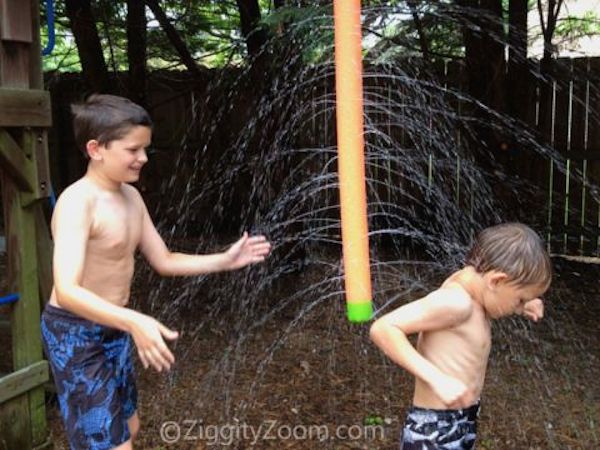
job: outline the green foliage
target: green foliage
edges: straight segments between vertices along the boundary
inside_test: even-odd
[[[159,3],[199,64],[212,67],[243,60],[244,42],[241,36],[238,10],[235,2],[210,0],[196,1],[165,0]],[[128,70],[126,29],[127,9],[125,2],[114,2],[110,0],[98,0],[92,3],[96,25],[101,42],[105,59],[110,70]],[[44,70],[73,71],[81,70],[77,50],[65,9],[64,0],[57,0],[56,5],[56,45],[52,54],[44,59]],[[149,70],[161,68],[183,68],[178,55],[148,8],[146,14],[148,24],[147,28],[148,66]],[[43,43],[47,38],[45,13],[42,18],[41,33]]]
[[[301,51],[305,64],[317,63],[332,59],[333,55],[334,30],[333,25],[333,8],[331,4],[324,6],[307,6],[303,7],[287,6],[272,11],[263,17],[262,24],[269,30],[271,35],[287,40]]]
[[[236,3],[231,1],[201,1],[195,2],[189,1],[171,0],[163,3],[163,7],[193,56],[199,64],[209,67],[221,66],[231,62],[239,62],[242,58],[244,43],[240,30],[240,19]],[[167,40],[163,31],[156,25],[148,35],[149,39],[148,45],[150,49],[159,49],[154,58],[172,62],[180,61],[178,57]]]
[[[374,62],[389,62],[397,58],[422,54],[421,43],[413,15],[418,14],[431,58],[436,59],[461,57],[464,52],[462,31],[453,9],[457,3],[453,0],[414,0],[412,10],[404,0],[363,0],[363,30],[365,55]],[[240,30],[240,15],[236,0],[159,0],[160,4],[199,65],[214,67],[243,64],[247,56],[245,43]],[[273,39],[274,52],[280,46],[300,52],[305,63],[318,63],[333,59],[333,9],[331,0],[287,0],[284,7],[274,8],[274,0],[259,0],[262,18],[260,24]],[[127,5],[125,1],[97,0],[91,2],[104,55],[109,70],[128,70],[126,29]],[[81,71],[81,66],[76,46],[65,11],[65,0],[56,0],[56,45],[52,54],[43,59],[44,71]],[[161,68],[183,68],[179,56],[147,7],[147,58],[149,70]],[[555,33],[558,39],[568,39],[600,33],[600,20],[596,12],[590,11],[581,17],[569,17],[560,21]],[[47,39],[45,14],[42,10],[41,36],[43,45]],[[509,20],[507,15],[509,0],[502,0],[504,24]],[[529,8],[537,8],[536,0],[528,0]]]
[[[389,8],[379,11],[379,17],[365,33],[371,33],[370,41],[373,42],[367,55],[376,63],[385,63],[390,62],[397,58],[403,58],[409,56],[419,56],[423,55],[419,35],[414,17],[414,12],[418,16],[431,59],[435,60],[440,59],[455,58],[463,55],[464,51],[460,26],[444,11],[445,3],[416,2],[413,11],[403,1],[398,8]]]
[[[555,36],[564,39],[571,39],[583,36],[588,36],[600,34],[600,19],[595,11],[586,11],[582,17],[570,16],[563,19],[558,22],[555,32]]]
[[[235,1],[211,0],[164,0],[159,3],[186,44],[190,52],[199,64],[208,67],[220,67],[230,64],[241,64],[246,56],[245,43],[241,35],[239,12]],[[295,46],[301,51],[305,64],[318,63],[333,59],[333,44],[334,40],[332,3],[323,1],[288,2],[286,6],[275,9],[271,0],[260,0],[262,19],[261,24],[275,40],[287,41],[286,45]],[[366,21],[379,23],[377,35],[369,37],[369,30],[364,31],[369,55],[385,62],[398,56],[419,53],[418,38],[411,18],[405,14],[400,18],[394,16],[392,7],[405,8],[404,3],[398,0],[388,1],[373,0],[363,2],[363,7],[367,14]],[[110,70],[127,70],[126,3],[107,0],[98,0],[92,3],[94,15],[106,62]],[[52,54],[44,59],[44,70],[73,71],[81,70],[77,49],[65,11],[64,0],[58,0],[56,4],[56,46]],[[148,69],[171,68],[183,68],[179,57],[151,12],[147,9],[148,25],[147,29]],[[461,52],[460,33],[437,16],[426,11],[422,15],[423,24],[427,31],[432,53],[454,56]],[[44,41],[46,35],[45,20],[41,30]]]
[[[81,71],[81,65],[76,45],[72,36],[68,31],[64,30],[58,31],[57,29],[56,42],[54,48],[51,54],[43,57],[43,69],[45,72],[52,71],[75,72]],[[43,30],[41,35],[43,46],[47,41],[47,32]]]
[[[64,12],[64,3],[58,2],[55,6],[55,45],[51,54],[47,56],[43,57],[43,71],[81,71],[81,65],[76,45]],[[45,10],[44,10],[41,18],[40,31],[42,48],[48,41],[48,31]]]

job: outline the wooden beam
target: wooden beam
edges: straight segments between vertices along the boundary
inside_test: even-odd
[[[592,264],[600,264],[600,258],[596,257],[588,256],[570,255],[566,255],[558,253],[554,253],[549,255],[552,257],[556,257],[568,260],[585,263]]]
[[[41,203],[35,205],[34,217],[35,216],[36,227],[38,268],[38,273],[41,303],[40,308],[43,310],[44,305],[50,298],[53,285],[52,264],[53,250],[53,243],[50,234],[49,226],[48,226]]]
[[[27,128],[23,134],[22,142],[22,146],[24,153],[34,160],[33,163],[32,174],[30,178],[32,181],[33,192],[23,192],[21,200],[22,206],[26,207],[34,203],[35,201],[49,197],[51,183],[48,165],[47,150],[47,144],[44,138],[46,133],[40,131],[43,129],[35,129]]]
[[[37,252],[36,244],[37,240],[34,213],[38,201],[26,207],[23,203],[23,196],[11,179],[4,175],[2,177],[3,203],[7,213],[5,225],[8,247],[8,290],[19,293],[20,299],[12,307],[11,323],[13,370],[19,370],[43,360],[40,324],[40,301],[38,285]],[[11,446],[11,448],[32,448],[34,443],[42,443],[46,439],[44,387],[40,385],[29,390],[5,404],[20,408],[11,427],[7,432],[6,439],[12,445],[13,441],[23,445],[19,447]],[[0,422],[4,421],[5,416],[0,411]]]
[[[35,363],[22,369],[0,378],[0,403],[5,402],[45,383],[49,378],[49,370],[47,361],[43,360]]]
[[[0,129],[0,168],[6,172],[21,190],[29,192],[34,192],[33,176],[35,175],[33,162],[25,157],[24,151],[18,145],[7,131]]]
[[[13,367],[17,370],[30,365],[43,359],[41,341],[39,287],[37,260],[37,240],[35,220],[35,206],[23,207],[21,196],[11,184],[3,181],[3,187],[9,198],[7,202],[9,222],[5,225],[9,244],[10,262],[16,270],[14,281],[16,285],[8,285],[9,291],[19,293],[19,301],[13,304],[11,320],[12,330],[13,360]]]
[[[4,40],[31,43],[33,36],[32,31],[31,6],[31,0],[0,0],[0,39]]]
[[[3,445],[2,449],[28,449],[32,447],[30,426],[21,419],[29,417],[29,410],[27,398],[27,394],[23,394],[10,401],[5,403],[0,403],[0,441]]]
[[[34,185],[35,191],[35,199],[42,199],[50,196],[51,184],[47,146],[47,132],[43,129],[29,129],[24,133],[23,140],[23,149],[27,155],[31,155],[35,160],[36,184]]]
[[[31,44],[13,41],[0,41],[0,60],[2,63],[0,66],[0,85],[17,89],[29,89],[29,79],[31,62],[29,56],[28,57]]]
[[[28,87],[30,89],[44,89],[41,38],[39,31],[40,29],[40,24],[41,10],[47,2],[46,0],[42,1],[42,5],[40,5],[40,0],[29,0],[31,4],[31,8],[32,30],[36,30],[32,35],[32,40],[29,46],[29,66],[30,72],[29,81],[30,83]]]
[[[49,92],[42,90],[0,88],[0,127],[50,127],[52,123],[51,118],[50,96]]]

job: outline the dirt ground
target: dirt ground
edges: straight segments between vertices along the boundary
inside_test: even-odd
[[[194,331],[183,335],[174,349],[177,359],[176,368],[168,374],[145,371],[138,365],[139,410],[143,427],[136,448],[151,449],[207,449],[211,448],[308,449],[396,449],[401,426],[412,392],[412,380],[401,370],[391,365],[368,341],[367,325],[349,325],[343,317],[343,303],[322,304],[298,319],[298,311],[282,311],[277,317],[242,337],[209,324],[194,330],[195,316],[178,325]],[[555,281],[546,299],[547,315],[543,323],[532,325],[520,319],[508,319],[494,325],[494,343],[484,390],[479,425],[478,449],[600,449],[600,386],[596,380],[600,371],[600,330],[597,324],[600,308],[598,278],[600,266],[555,259]],[[48,418],[51,435],[57,450],[67,448],[56,401],[48,394]],[[298,273],[298,283],[306,274]],[[231,317],[232,329],[236,319]]]

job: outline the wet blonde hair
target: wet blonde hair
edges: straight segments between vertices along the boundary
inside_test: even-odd
[[[506,223],[487,228],[480,232],[466,258],[466,264],[474,267],[477,272],[484,273],[493,270],[506,273],[511,281],[520,285],[538,285],[549,286],[552,278],[552,263],[544,245],[537,233],[527,226],[520,223]]]

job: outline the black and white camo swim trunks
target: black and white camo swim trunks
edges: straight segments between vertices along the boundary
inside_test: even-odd
[[[409,410],[402,434],[400,450],[473,450],[476,437],[477,419],[480,405],[478,401],[477,403],[467,408],[452,410],[439,410],[413,407]]]

